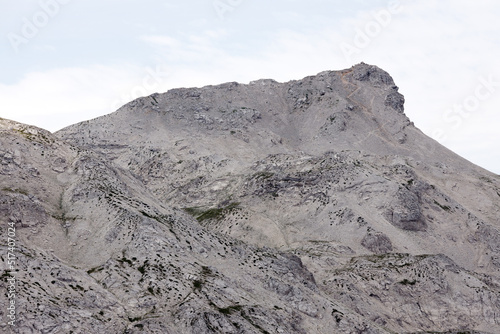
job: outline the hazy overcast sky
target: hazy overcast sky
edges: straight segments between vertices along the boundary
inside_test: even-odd
[[[30,0],[16,1],[0,0],[0,116],[55,131],[67,125],[109,113],[136,97],[179,87],[199,86],[234,81],[245,83],[261,78],[272,78],[279,81],[297,79],[326,70],[340,70],[361,62],[377,65],[390,73],[406,99],[405,112],[420,129],[454,151],[481,166],[500,175],[500,0],[403,0],[399,1],[359,0],[352,1],[302,0],[191,0],[181,1],[133,0]]]

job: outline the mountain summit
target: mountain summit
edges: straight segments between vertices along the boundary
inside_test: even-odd
[[[282,83],[267,79],[244,84],[232,83],[200,88],[181,88],[135,100],[109,115],[79,123],[54,133],[6,120],[0,120],[1,235],[8,235],[9,223],[16,226],[17,260],[15,273],[5,267],[2,277],[4,282],[14,276],[17,281],[17,328],[18,332],[185,333],[333,333],[500,332],[500,220],[500,177],[471,164],[423,134],[404,114],[404,99],[390,75],[378,67],[361,63],[347,70],[323,72],[297,81]],[[5,323],[0,325],[5,333],[14,328]],[[0,311],[7,311],[7,299]]]

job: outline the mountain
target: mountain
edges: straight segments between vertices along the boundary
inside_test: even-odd
[[[377,67],[361,63],[347,70],[322,72],[317,75],[285,83],[267,80],[174,90],[137,99],[109,115],[68,127],[56,133],[6,120],[0,120],[0,191],[1,236],[14,235],[16,263],[11,271],[7,264],[9,248],[7,236],[2,243],[2,321],[8,317],[9,290],[15,278],[16,327],[0,323],[2,332],[37,333],[335,333],[500,332],[500,177],[468,162],[423,134],[404,114],[404,99],[390,75]]]

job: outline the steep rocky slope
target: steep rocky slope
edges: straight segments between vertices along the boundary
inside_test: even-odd
[[[1,235],[6,236],[9,223],[15,223],[18,242],[16,274],[3,268],[2,282],[15,275],[18,285],[18,333],[142,332],[161,333],[393,333],[475,331],[489,333],[500,332],[500,177],[469,163],[418,131],[404,113],[404,99],[389,74],[374,66],[359,64],[348,70],[323,73],[287,84],[264,79],[245,85],[235,83],[171,91],[135,100],[112,114],[68,127],[53,135],[43,130],[4,120],[0,121]],[[7,238],[1,240],[3,261],[8,253]],[[4,321],[8,299],[3,298],[0,313]],[[2,323],[4,332],[13,329]]]
[[[15,224],[17,242],[15,272],[3,267],[3,284],[12,276],[17,280],[17,318],[14,333],[119,333],[150,332],[163,333],[248,332],[325,332],[329,326],[335,305],[318,288],[313,276],[296,256],[271,249],[258,248],[205,229],[183,211],[166,208],[128,172],[119,169],[99,154],[65,144],[46,131],[8,121],[1,120],[2,160],[2,187],[0,209],[2,213],[2,235],[6,236],[9,221]],[[367,326],[358,314],[347,314],[343,323],[337,326],[338,330]],[[2,243],[2,263],[6,263],[8,251],[6,243]],[[7,296],[2,294],[2,320],[5,316]],[[13,328],[3,323],[2,332],[8,332]]]

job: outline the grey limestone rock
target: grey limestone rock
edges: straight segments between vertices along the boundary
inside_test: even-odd
[[[0,118],[0,258],[0,333],[333,333],[500,332],[499,195],[500,177],[471,164],[422,134],[404,114],[404,99],[388,73],[373,65],[359,64],[343,71],[327,71],[299,80],[283,83],[262,79],[246,85],[233,83],[197,88],[181,88],[136,99],[111,114],[68,127],[55,133]],[[8,326],[6,319],[7,283],[14,274],[17,279],[17,329]],[[16,228],[16,268],[14,273],[5,264],[11,224]]]

